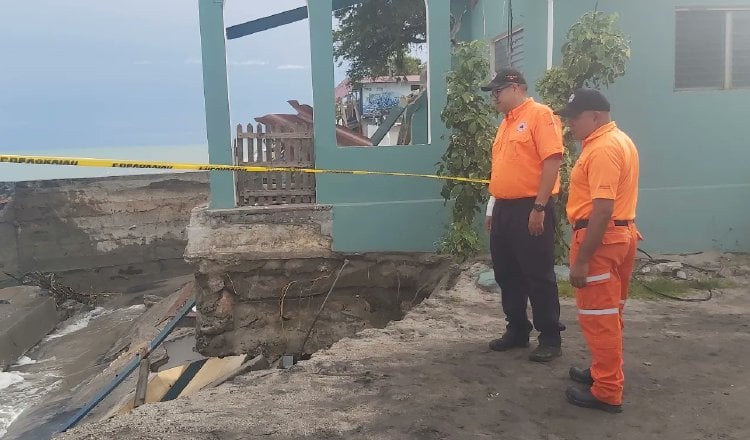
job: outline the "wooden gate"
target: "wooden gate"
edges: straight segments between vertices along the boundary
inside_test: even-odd
[[[295,126],[291,129],[285,126],[286,131],[276,131],[273,127],[257,124],[255,128],[249,123],[245,132],[242,125],[238,125],[234,147],[235,165],[304,168],[314,168],[314,157],[312,127],[304,125]],[[235,178],[237,201],[237,206],[262,206],[286,204],[310,204],[316,202],[315,174],[292,172],[235,172]]]

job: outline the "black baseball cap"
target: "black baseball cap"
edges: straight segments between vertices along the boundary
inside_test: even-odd
[[[597,90],[582,88],[576,90],[570,97],[569,101],[564,109],[555,113],[565,118],[574,117],[585,111],[601,111],[608,112],[612,109],[609,102],[603,94]]]
[[[491,82],[481,87],[481,91],[492,91],[492,90],[504,87],[510,84],[520,84],[524,85],[527,84],[525,79],[519,70],[509,68],[505,68],[500,70]]]

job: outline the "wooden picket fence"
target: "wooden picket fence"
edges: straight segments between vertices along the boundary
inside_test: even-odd
[[[237,128],[234,150],[235,164],[247,166],[262,166],[304,168],[314,168],[314,153],[312,127],[304,125],[295,126],[291,130],[286,126],[284,131],[269,126],[248,124],[245,131],[240,123]],[[236,172],[235,177],[237,206],[265,206],[287,204],[314,204],[316,200],[315,174],[295,172]]]

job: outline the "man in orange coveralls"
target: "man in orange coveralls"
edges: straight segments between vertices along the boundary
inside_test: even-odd
[[[624,132],[620,131],[610,117],[610,103],[599,91],[579,88],[571,97],[564,110],[559,113],[567,122],[575,139],[582,141],[582,150],[571,174],[567,214],[574,229],[570,255],[570,282],[575,287],[579,321],[592,357],[590,369],[571,368],[569,374],[574,381],[590,386],[585,389],[569,387],[566,392],[567,400],[573,405],[613,412],[621,412],[624,379],[623,370],[623,325],[622,314],[634,265],[637,243],[641,238],[634,223],[638,196],[639,156],[634,143]]]

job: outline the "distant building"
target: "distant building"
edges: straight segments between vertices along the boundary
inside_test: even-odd
[[[368,138],[371,138],[385,121],[387,116],[392,109],[399,107],[405,107],[410,97],[416,96],[422,88],[422,82],[419,75],[409,75],[401,77],[381,77],[364,79],[356,89],[352,87],[351,81],[347,78],[336,86],[335,93],[337,108],[337,123],[358,131]],[[399,118],[382,140],[378,145],[383,146],[397,145],[403,118]]]

